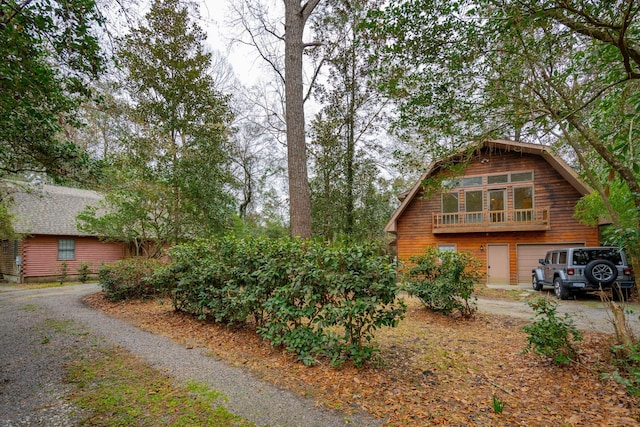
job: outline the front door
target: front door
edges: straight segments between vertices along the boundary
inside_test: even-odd
[[[487,284],[509,284],[509,246],[506,244],[489,244],[487,247]]]

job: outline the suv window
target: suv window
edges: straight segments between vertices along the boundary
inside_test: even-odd
[[[558,264],[558,254],[559,253],[555,252],[551,255],[553,256],[552,263],[553,264]]]
[[[566,264],[567,258],[567,252],[565,251],[561,251],[563,252],[559,252],[559,259],[558,263],[561,264]]]
[[[545,262],[546,264],[550,264],[552,260],[552,253],[550,252],[548,252],[546,256]]]
[[[612,249],[593,249],[589,250],[576,250],[573,254],[573,265],[585,265],[594,260],[598,259],[602,259],[607,260],[611,262],[616,265],[623,265],[621,256],[620,251]]]

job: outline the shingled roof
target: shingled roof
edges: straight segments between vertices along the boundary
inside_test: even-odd
[[[103,196],[94,191],[48,185],[32,186],[30,191],[19,190],[12,194],[14,203],[10,210],[14,217],[14,228],[17,233],[25,234],[85,236],[90,234],[78,230],[76,224],[76,216],[88,205],[96,206]]]

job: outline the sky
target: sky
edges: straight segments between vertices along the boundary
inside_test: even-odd
[[[208,36],[207,42],[210,48],[220,51],[232,66],[240,81],[248,85],[256,82],[261,72],[261,68],[263,64],[256,51],[249,47],[236,43],[230,43],[233,36],[239,33],[239,28],[230,28],[229,22],[232,18],[230,7],[231,3],[239,0],[199,0],[201,20],[198,24],[207,32]],[[266,0],[267,3],[278,3],[274,0]]]

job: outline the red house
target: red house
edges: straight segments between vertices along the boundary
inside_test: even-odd
[[[482,142],[471,149],[432,163],[412,188],[401,196],[402,202],[384,229],[396,235],[397,252],[400,260],[407,260],[410,256],[422,253],[427,246],[434,246],[444,250],[467,251],[482,262],[488,284],[515,284],[531,282],[531,271],[550,248],[599,244],[599,230],[579,223],[573,216],[577,201],[592,190],[580,180],[574,170],[552,152],[548,146],[500,140]],[[424,181],[431,178],[442,181],[444,186],[433,192],[425,191]]]
[[[78,277],[78,269],[87,264],[91,274],[96,274],[101,264],[121,259],[125,257],[125,247],[122,243],[100,241],[97,237],[77,230],[76,217],[87,205],[96,205],[103,197],[94,191],[47,185],[38,185],[30,191],[17,191],[12,195],[14,204],[11,209],[16,233],[21,237],[14,240],[2,240],[2,249],[0,255],[0,272],[6,281],[23,283],[49,281],[55,281],[64,273],[70,281]]]

